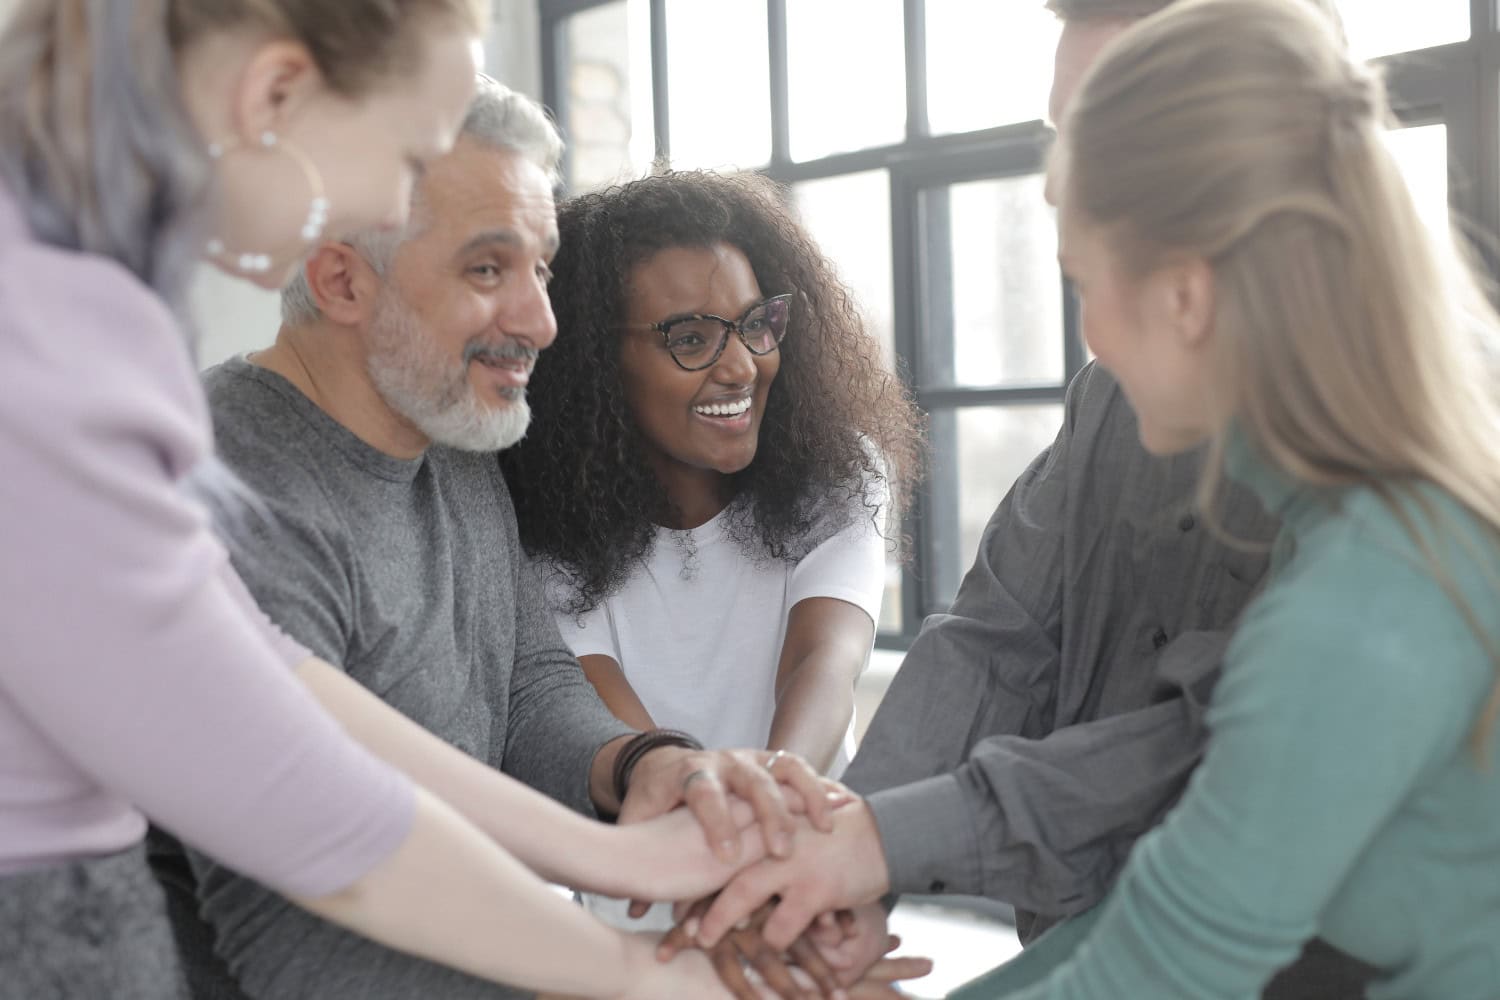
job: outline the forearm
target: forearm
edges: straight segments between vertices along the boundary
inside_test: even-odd
[[[310,659],[296,669],[299,677],[328,712],[359,742],[448,804],[543,878],[571,884],[589,881],[592,874],[579,869],[587,859],[599,857],[607,830],[542,794],[468,756],[415,724],[343,673],[320,660]]]
[[[767,748],[775,750],[783,749],[801,756],[821,773],[826,773],[832,765],[847,732],[854,708],[853,685],[847,671],[827,668],[816,661],[806,661],[796,669],[779,695]]]
[[[420,791],[413,830],[395,854],[347,889],[332,896],[297,901],[314,913],[386,945],[494,981],[524,988],[591,997],[610,997],[623,994],[640,970],[643,947],[597,922],[548,887],[433,795]]]
[[[948,774],[872,794],[869,798],[886,846],[893,887],[899,891],[978,893],[1052,916],[1076,913],[1101,899],[1123,865],[1136,839],[1158,822],[1178,796],[1200,755],[1205,734],[1181,698],[1140,711],[1058,731],[1042,741],[1005,736],[980,740],[963,765]]]

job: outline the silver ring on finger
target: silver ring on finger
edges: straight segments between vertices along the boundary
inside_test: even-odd
[[[785,749],[778,749],[767,758],[764,762],[764,767],[774,775],[775,766],[784,758],[790,755]]]
[[[683,780],[682,786],[684,793],[693,781],[701,778],[705,779],[711,777],[710,772],[704,769],[698,769],[688,774]]]

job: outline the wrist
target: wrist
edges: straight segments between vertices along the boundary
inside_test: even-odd
[[[660,964],[655,953],[656,947],[655,936],[621,931],[619,935],[621,939],[623,986],[613,995],[622,1000],[635,1000],[651,996],[649,985],[656,982],[656,974]],[[645,993],[642,989],[643,985],[649,988]]]
[[[889,867],[886,860],[883,842],[872,810],[864,799],[860,798],[835,812],[836,822],[847,814],[852,836],[851,852],[859,861],[854,867],[858,880],[854,893],[859,904],[876,902],[891,892]]]
[[[688,733],[678,730],[660,728],[644,731],[629,739],[616,754],[611,771],[610,790],[617,807],[623,803],[628,794],[631,780],[638,765],[648,754],[666,747],[674,747],[691,751],[703,750],[703,745]]]

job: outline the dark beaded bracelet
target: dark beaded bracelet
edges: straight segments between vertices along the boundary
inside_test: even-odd
[[[655,729],[642,732],[631,738],[620,750],[613,767],[613,787],[617,800],[622,803],[626,797],[633,772],[640,759],[653,750],[663,747],[674,746],[692,750],[704,750],[703,744],[686,732],[670,729]]]

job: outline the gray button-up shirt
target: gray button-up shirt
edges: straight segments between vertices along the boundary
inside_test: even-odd
[[[1138,837],[1158,823],[1177,800],[1208,739],[1202,715],[1217,679],[1228,631],[1263,576],[1278,527],[1249,492],[1227,481],[1209,515],[1196,502],[1202,455],[1154,458],[1141,447],[1135,416],[1112,376],[1090,364],[1069,387],[1064,424],[1054,444],[1023,473],[987,524],[977,556],[949,612],[927,618],[845,775],[846,784],[867,797],[881,835],[893,892],[977,894],[1014,904],[1022,941],[1104,899]],[[1361,997],[1369,970],[1316,942],[1266,993],[1278,997]]]

